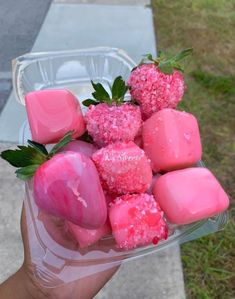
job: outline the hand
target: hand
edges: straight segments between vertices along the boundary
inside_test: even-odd
[[[40,285],[36,279],[33,273],[33,267],[31,261],[29,247],[25,213],[24,206],[22,210],[21,223],[21,228],[22,236],[24,247],[24,262],[20,270],[0,286],[0,299],[43,299],[47,298],[52,299],[89,299],[94,297],[99,291],[110,279],[118,269],[118,267],[115,267],[88,277],[83,278],[77,281],[72,282],[68,284],[60,286],[56,288],[46,288]]]

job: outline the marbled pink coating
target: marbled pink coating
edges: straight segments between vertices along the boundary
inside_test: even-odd
[[[85,131],[85,123],[79,103],[73,94],[66,90],[59,89],[61,90],[41,90],[28,93],[25,98],[26,108],[28,119],[33,140],[43,144],[56,143],[69,131],[73,130],[74,132],[73,137],[76,138],[82,135]]]
[[[198,161],[201,159],[202,153],[200,134],[196,118],[191,114],[171,109],[164,109],[157,112],[144,122],[143,127],[143,147],[146,154],[151,161],[152,168],[155,172],[162,171],[166,171],[183,168],[194,165]]]
[[[168,229],[163,217],[163,213],[152,195],[144,194],[134,194],[130,195],[124,195],[116,199],[114,203],[111,204],[109,212],[110,223],[112,227],[113,235],[119,248],[122,248],[127,250],[135,247],[152,243],[157,244],[158,241],[162,239],[166,239],[168,235]]]
[[[227,209],[229,205],[229,198],[215,177],[208,169],[196,167],[197,168],[190,168],[181,170],[173,171],[161,176],[156,182],[153,193],[157,201],[169,220],[170,221],[175,224],[182,225],[187,224],[206,218],[210,217]]]
[[[74,224],[71,222],[67,221],[66,224],[68,230],[72,235],[74,239],[78,242],[80,248],[85,248],[89,246],[94,244],[103,237],[111,233],[111,229],[110,225],[108,221],[101,227],[96,229],[90,230],[92,229],[86,229]]]
[[[138,147],[138,146],[131,141],[127,143],[118,143],[112,144],[108,146],[97,151],[92,157],[98,170],[104,188],[113,193],[121,194],[130,193],[140,193],[144,192],[149,188],[152,178],[152,173],[149,161],[146,156],[143,150]]]
[[[74,152],[67,152],[63,153],[57,154],[48,161],[41,165],[36,172],[34,178],[34,198],[37,205],[42,209],[51,214],[67,220],[85,228],[92,229],[98,228],[104,225],[107,217],[107,206],[106,202],[97,171],[93,162],[87,156]]]
[[[160,110],[164,108],[176,108],[177,105],[181,100],[183,96],[185,89],[184,79],[182,74],[178,71],[174,70],[173,74],[165,74],[160,71],[156,65],[152,64],[144,64],[137,67],[131,74],[128,83],[130,87],[130,91],[132,98],[136,100],[141,106],[142,113],[144,118],[145,119],[149,118],[153,113]]]
[[[126,104],[118,105],[114,104],[110,105],[103,103],[96,106],[93,105],[89,106],[85,119],[86,120],[88,133],[92,136],[96,144],[100,146],[104,146],[113,143],[117,141],[133,141],[139,130],[142,122],[140,108],[137,106],[130,104]]]
[[[91,158],[94,153],[99,149],[92,144],[84,141],[79,140],[75,140],[70,142],[60,150],[60,152],[71,151],[78,152],[87,156]]]

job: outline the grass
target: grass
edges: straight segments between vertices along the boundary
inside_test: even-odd
[[[225,230],[189,243],[182,246],[182,253],[187,295],[189,299],[230,299],[235,298],[235,279],[233,265],[234,261],[235,235],[234,237],[235,221],[235,195],[234,181],[235,159],[235,74],[235,2],[231,0],[182,0],[178,1],[172,0],[153,0],[154,18],[157,34],[158,48],[174,53],[183,48],[194,47],[194,54],[186,65],[186,81],[188,88],[180,108],[193,113],[199,121],[203,145],[203,159],[208,167],[212,170],[230,196],[231,202],[230,220]]]
[[[219,232],[208,237],[204,237],[195,241],[185,244],[182,248],[182,259],[185,271],[186,281],[186,286],[188,298],[207,299],[229,299],[234,298],[235,286],[235,278],[234,267],[235,253],[234,249],[235,243],[235,237],[234,233],[235,229],[235,221],[230,221],[226,228],[226,231]],[[230,217],[235,217],[235,210],[230,211]]]

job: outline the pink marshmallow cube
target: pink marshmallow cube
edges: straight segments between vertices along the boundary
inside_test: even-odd
[[[26,109],[33,140],[43,144],[56,143],[69,131],[74,131],[73,137],[76,138],[82,135],[85,131],[85,123],[79,103],[74,95],[68,91],[60,89],[62,90],[41,90],[28,93],[25,98]]]
[[[189,166],[193,166],[196,162],[200,160],[202,155],[202,149],[198,124],[196,118],[191,114],[171,109],[163,109],[153,115],[143,124],[143,137],[144,151],[151,161],[152,168],[155,172],[162,171],[166,171],[184,168]]]
[[[66,223],[67,229],[78,243],[80,248],[85,248],[89,246],[94,244],[103,237],[111,233],[111,229],[110,225],[108,221],[101,227],[97,229],[86,229],[76,225],[68,221]]]
[[[170,222],[180,225],[188,224],[217,214],[227,209],[229,205],[229,198],[215,177],[208,169],[196,167],[197,168],[191,168],[173,171],[159,177],[155,184],[153,191],[156,200],[166,215]]]

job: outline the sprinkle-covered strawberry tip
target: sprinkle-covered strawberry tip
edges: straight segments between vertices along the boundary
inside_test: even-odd
[[[27,180],[31,178],[35,173],[39,166],[46,162],[46,161],[50,159],[66,145],[72,140],[72,136],[73,132],[71,131],[64,135],[64,137],[48,152],[45,146],[41,144],[34,141],[28,140],[28,146],[18,145],[18,149],[12,150],[6,150],[1,153],[1,158],[7,161],[13,166],[18,168],[15,173],[18,178],[22,180]]]
[[[139,102],[144,120],[148,118],[154,113],[164,108],[176,108],[177,105],[181,100],[184,94],[185,88],[184,78],[182,74],[183,66],[179,63],[192,53],[192,48],[189,48],[172,57],[168,57],[161,52],[158,58],[154,59],[151,54],[148,54],[144,60],[132,71],[128,82],[132,99]]]
[[[126,142],[134,140],[140,129],[142,123],[141,114],[139,106],[134,105],[130,102],[124,100],[125,93],[128,89],[124,81],[121,77],[117,77],[111,88],[112,94],[111,98],[108,93],[100,83],[96,84],[92,82],[95,91],[93,94],[95,100],[88,99],[82,103],[90,107],[89,108],[85,117],[88,132],[91,136],[96,144],[101,147],[119,141]]]

